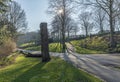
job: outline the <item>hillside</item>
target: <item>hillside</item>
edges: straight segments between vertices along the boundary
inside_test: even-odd
[[[120,35],[115,35],[115,38],[114,38],[117,44],[116,48],[112,49],[109,47],[110,40],[110,36],[108,35],[104,35],[102,36],[95,36],[89,37],[85,39],[79,40],[75,40],[71,41],[72,45],[75,47],[76,51],[77,52],[83,54],[95,54],[110,53],[119,53],[120,51]]]

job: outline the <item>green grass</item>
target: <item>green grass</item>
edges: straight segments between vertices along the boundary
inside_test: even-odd
[[[13,63],[14,63],[14,59],[15,59],[18,53],[16,52],[14,53],[10,53],[12,54],[6,57],[0,58],[0,66],[3,66],[1,67],[9,65]]]
[[[58,53],[62,52],[62,48],[61,50],[62,45],[59,43],[52,43],[50,44],[49,45],[49,51],[52,52],[60,52]]]
[[[77,53],[84,54],[102,54],[106,52],[100,51],[92,50],[84,48],[82,48],[79,46],[75,46],[75,50]]]
[[[81,40],[73,40],[75,41],[71,41],[71,42],[75,48],[75,50],[77,53],[84,54],[105,54],[107,52],[95,50],[92,49],[82,48],[80,45]]]
[[[79,46],[80,42],[80,40],[75,40],[70,42],[75,46]]]
[[[101,82],[100,80],[92,76],[87,73],[77,69],[78,68],[73,67],[72,65],[67,63],[61,59],[57,58],[52,58],[50,62],[46,63],[44,63],[40,62],[40,58],[26,58],[22,56],[18,56],[14,64],[1,69],[0,70],[0,82]]]
[[[22,47],[29,47],[35,45],[34,42],[29,42],[31,43],[25,43],[19,46]]]
[[[49,50],[50,52],[59,52],[59,53],[62,52],[61,46],[60,43],[51,43],[51,44],[49,44]],[[35,45],[31,46],[31,44],[28,45],[27,43],[25,44],[20,45],[23,46],[24,45],[24,47],[26,47],[26,48],[24,48],[25,50],[34,50],[34,51],[40,51],[41,50],[41,47],[40,46],[35,46]],[[25,46],[26,45],[26,46]]]
[[[28,50],[39,51],[41,50],[41,46],[33,46],[25,48],[25,50]]]

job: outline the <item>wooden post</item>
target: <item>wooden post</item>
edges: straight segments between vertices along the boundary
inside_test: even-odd
[[[47,23],[42,23],[40,24],[41,38],[41,50],[42,58],[42,62],[48,62],[50,60],[49,49],[49,44],[48,46],[49,43],[48,38],[48,34]]]

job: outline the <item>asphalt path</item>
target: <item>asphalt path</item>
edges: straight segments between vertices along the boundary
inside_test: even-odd
[[[86,55],[88,54],[84,55],[78,54],[74,52],[74,48],[71,46],[73,45],[67,44],[68,49],[69,48],[68,52],[69,50],[69,54],[63,54],[65,55],[63,59],[69,61],[74,65],[79,68],[83,69],[88,72],[97,76],[107,82],[120,82],[120,68],[119,70],[120,64],[120,54],[98,54],[88,55],[90,54]]]
[[[78,68],[82,69],[102,79],[107,82],[120,82],[120,68],[119,70],[120,64],[120,54],[97,54],[91,55],[87,54],[85,55],[79,54],[74,52],[74,48],[71,46],[73,45],[67,44],[68,50],[67,49],[66,53],[54,53],[50,52],[50,55],[53,56],[59,57],[72,64]],[[40,54],[40,52],[39,51],[25,51],[28,52],[35,54],[38,53],[36,54]]]

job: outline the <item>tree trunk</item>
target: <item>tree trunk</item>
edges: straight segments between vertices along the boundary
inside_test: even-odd
[[[102,35],[104,31],[103,29],[103,25],[101,21],[100,22],[100,31]]]
[[[49,45],[48,36],[47,23],[42,23],[40,24],[41,34],[41,50],[42,58],[42,62],[48,62],[50,59],[49,52],[49,48],[48,43]]]
[[[63,47],[62,52],[65,53],[66,46],[65,45],[65,27],[64,22],[63,20],[62,29],[62,41]],[[63,19],[64,21],[64,18]]]
[[[116,43],[114,39],[114,29],[113,25],[112,18],[110,18],[110,46],[111,48],[115,48],[116,47]]]
[[[85,27],[86,37],[88,36],[88,31],[87,27]]]
[[[113,11],[112,10],[113,6],[113,2],[111,0],[110,3],[110,16],[109,14],[110,21],[109,19],[110,25],[110,46],[111,48],[115,48],[116,47],[116,43],[114,39],[114,32],[113,19]]]
[[[65,40],[65,6],[66,8],[65,4],[65,0],[63,0],[63,7],[62,20],[63,18],[62,25],[62,41],[63,47],[62,51],[64,54],[66,49]]]

